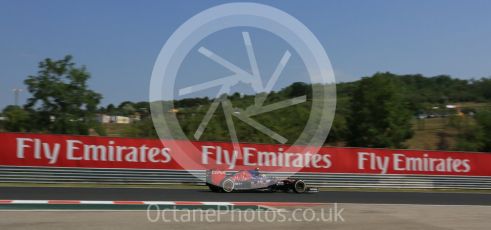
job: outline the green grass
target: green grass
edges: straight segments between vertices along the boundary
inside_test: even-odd
[[[406,141],[407,149],[415,149],[436,150],[440,141],[439,133],[441,132],[445,133],[450,148],[455,147],[455,140],[457,132],[455,128],[450,127],[450,118],[446,117],[447,118],[433,118],[418,120],[413,120],[413,128],[414,134],[412,138]]]
[[[478,110],[481,109],[490,109],[491,107],[491,103],[475,102],[464,102],[460,103],[456,103],[462,108],[473,108]]]
[[[205,185],[186,184],[109,184],[103,183],[105,184],[99,183],[0,183],[0,187],[63,187],[86,188],[152,188],[175,189],[208,189]]]
[[[416,192],[437,193],[472,193],[491,194],[491,189],[451,189],[435,188],[431,189],[413,188],[346,188],[342,187],[344,188],[321,188],[318,190],[323,191],[342,191],[365,192]]]
[[[409,149],[415,149],[436,150],[439,141],[438,132],[445,132],[451,148],[455,147],[455,137],[457,133],[456,129],[449,127],[449,118],[432,118],[430,119],[418,120],[414,119],[413,124],[414,136],[405,143]],[[115,137],[121,137],[124,135],[124,131],[128,126],[128,124],[104,124],[106,131],[108,136]]]
[[[209,188],[203,185],[187,184],[158,184],[154,185],[138,184],[108,184],[86,183],[76,183],[54,184],[26,183],[0,183],[0,187],[61,187],[84,188],[150,188],[173,189],[185,189],[206,190]],[[491,194],[491,189],[485,189],[481,190],[475,189],[440,189],[436,188],[432,189],[404,188],[346,188],[319,188],[320,191],[343,191],[376,192],[428,192],[437,193],[439,192],[446,193],[450,192],[455,193],[482,193]]]
[[[107,124],[103,124],[104,129],[105,128],[107,135],[107,136],[116,137],[120,137],[124,136],[125,130],[131,125],[129,124],[123,124],[109,123]]]

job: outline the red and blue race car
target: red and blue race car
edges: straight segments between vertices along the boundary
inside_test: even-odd
[[[227,192],[227,193],[240,190],[258,190],[275,192],[273,191],[282,191],[286,192],[293,191],[297,193],[312,192],[317,192],[318,188],[307,187],[303,180],[292,178],[281,179],[260,173],[258,169],[253,170],[244,170],[228,175],[225,171],[215,170],[208,170],[206,174],[206,185],[214,192]]]

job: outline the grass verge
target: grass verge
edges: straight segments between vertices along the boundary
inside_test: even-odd
[[[202,185],[192,184],[112,184],[90,183],[67,183],[63,184],[45,183],[0,183],[0,187],[59,187],[88,188],[144,188],[167,189],[185,189],[208,190],[206,186]],[[411,188],[347,188],[343,187],[341,188],[319,188],[320,191],[338,191],[361,192],[416,192],[439,193],[478,193],[491,194],[491,189],[449,189],[435,188],[431,189]]]
[[[193,184],[120,184],[84,183],[29,183],[0,183],[0,187],[63,187],[86,188],[151,188],[174,189],[208,189],[206,186]]]
[[[346,188],[342,187],[344,188],[319,188],[320,191],[339,191],[362,192],[414,192],[435,193],[474,193],[491,194],[491,189],[467,189],[433,188],[397,188]]]

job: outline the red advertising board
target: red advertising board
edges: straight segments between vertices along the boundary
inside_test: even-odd
[[[7,166],[39,166],[62,167],[106,168],[199,170],[213,168],[228,170],[236,170],[256,168],[266,171],[293,171],[321,173],[350,173],[383,174],[442,175],[491,176],[491,153],[459,152],[414,150],[398,150],[386,149],[323,147],[313,150],[309,147],[301,146],[272,145],[262,144],[240,144],[239,151],[234,150],[233,144],[222,142],[191,142],[180,140],[136,139],[126,138],[38,134],[8,133],[0,133],[0,165]]]

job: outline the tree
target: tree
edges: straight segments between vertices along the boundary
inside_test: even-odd
[[[396,76],[389,73],[378,73],[371,77],[366,77],[361,80],[353,92],[351,103],[351,109],[348,118],[348,136],[347,140],[349,146],[370,147],[391,147],[402,148],[404,141],[412,136],[411,123],[411,114],[408,109],[408,104],[400,94],[400,86],[398,85]]]
[[[87,81],[90,77],[85,67],[76,67],[69,54],[60,60],[52,60],[48,58],[39,63],[39,70],[37,75],[30,76],[25,81],[29,91],[32,95],[25,107],[27,109],[33,111],[35,128],[38,130],[46,130],[52,133],[71,134],[88,134],[89,128],[96,126],[95,117],[95,113],[102,96],[88,88]]]
[[[475,124],[470,124],[465,126],[463,131],[460,132],[457,138],[457,149],[465,151],[474,151],[491,152],[491,111],[481,111],[476,114],[475,119]]]
[[[309,98],[313,97],[312,96],[312,86],[309,84],[308,84],[301,82],[296,82],[294,83],[282,90],[286,95],[287,98],[290,98],[302,96],[306,95]]]
[[[12,132],[22,132],[29,131],[31,126],[29,113],[20,107],[19,106],[9,105],[3,111],[3,113],[7,120],[4,122],[4,126],[5,130]]]
[[[440,132],[437,132],[438,139],[437,148],[439,150],[448,150],[450,146],[449,142],[447,138],[448,138],[448,134],[447,133],[443,131],[438,131]]]
[[[482,147],[478,150],[485,152],[491,152],[491,112],[489,111],[482,111],[482,112],[476,115],[476,120],[479,127],[482,131],[483,133],[482,143]]]
[[[114,106],[116,105],[110,104],[104,109],[104,112],[108,114],[109,115],[117,115],[118,112],[116,107]]]
[[[117,115],[126,116],[135,115],[133,114],[137,111],[136,110],[134,106],[134,103],[129,101],[125,101],[121,103],[120,103],[118,107],[117,108]]]
[[[149,102],[143,101],[142,102],[138,102],[134,104],[136,111],[140,114],[142,119],[148,117],[150,114],[150,107]]]
[[[483,78],[478,81],[474,82],[476,90],[479,94],[484,100],[491,100],[491,78]]]
[[[340,114],[336,113],[328,136],[326,139],[325,144],[337,145],[338,143],[343,141],[345,137],[346,129],[346,118]]]

